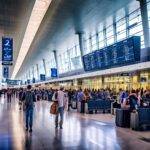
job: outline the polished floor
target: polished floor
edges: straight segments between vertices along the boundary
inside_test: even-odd
[[[19,110],[18,101],[13,99],[11,103],[7,103],[7,101],[2,97],[0,100],[0,150],[10,149],[11,150],[25,150],[23,149],[31,150],[29,149],[36,150],[131,150],[150,150],[150,143],[144,141],[139,138],[145,133],[136,134],[129,129],[116,128],[112,122],[105,122],[92,119],[91,115],[83,115],[79,114],[74,111],[69,113],[65,113],[64,125],[62,130],[58,129],[56,131],[54,124],[54,116],[49,113],[50,102],[44,101],[36,102],[35,106],[34,117],[34,125],[32,134],[26,132],[24,125],[24,112]],[[150,139],[150,132],[146,132]]]

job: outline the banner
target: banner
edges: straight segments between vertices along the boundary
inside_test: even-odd
[[[8,62],[13,61],[13,39],[12,38],[8,38],[2,37],[2,62]]]

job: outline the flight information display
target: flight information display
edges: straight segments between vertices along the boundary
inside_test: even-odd
[[[83,60],[84,68],[85,71],[90,71],[102,69],[106,69],[108,68],[126,65],[136,63],[134,62],[140,61],[140,49],[141,51],[140,37],[138,36],[135,36],[131,37],[122,41],[118,42],[114,44],[99,50],[97,50],[93,52],[83,56]]]

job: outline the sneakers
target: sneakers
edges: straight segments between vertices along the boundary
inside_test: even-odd
[[[29,130],[30,134],[32,132],[32,128],[30,128]],[[26,131],[28,131],[28,128],[26,128]]]
[[[63,129],[62,125],[61,127],[60,125],[60,129]]]

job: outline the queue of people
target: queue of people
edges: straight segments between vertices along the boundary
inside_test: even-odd
[[[63,126],[64,110],[70,110],[70,107],[72,107],[72,101],[79,102],[80,102],[81,106],[81,113],[85,113],[85,103],[92,99],[93,100],[105,100],[116,101],[117,105],[115,106],[123,108],[128,108],[132,110],[136,109],[140,106],[144,106],[148,105],[144,103],[144,99],[150,99],[150,90],[145,90],[145,91],[142,89],[127,91],[120,89],[118,94],[116,91],[108,89],[101,89],[97,90],[91,89],[86,89],[82,90],[81,88],[77,90],[73,89],[66,90],[62,87],[59,88],[61,89],[35,89],[30,86],[32,85],[28,85],[27,88],[23,89],[24,88],[16,89],[8,89],[3,91],[4,95],[8,97],[7,98],[8,102],[11,102],[12,97],[14,97],[14,96],[19,99],[20,110],[23,109],[25,110],[26,118],[26,131],[32,132],[33,121],[34,103],[35,102],[40,100],[44,100],[55,101],[57,104],[57,112],[55,116],[55,127],[58,128],[58,125],[62,130]]]

